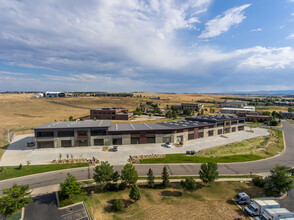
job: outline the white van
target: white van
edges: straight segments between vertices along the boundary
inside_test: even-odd
[[[257,220],[282,220],[286,219],[289,220],[294,219],[294,213],[292,213],[288,210],[284,208],[275,208],[271,209],[265,209],[264,213],[260,216],[255,218]]]
[[[266,198],[261,198],[257,199],[252,199],[252,203],[245,207],[244,209],[245,213],[246,213],[250,216],[258,216],[262,215],[265,209],[278,208],[280,208],[280,204],[274,200]]]

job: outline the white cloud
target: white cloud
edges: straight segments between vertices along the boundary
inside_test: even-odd
[[[286,36],[286,39],[293,39],[294,38],[294,34],[290,34],[287,38]]]
[[[294,16],[294,12],[290,14],[292,15],[290,16]]]
[[[252,4],[246,4],[239,7],[236,7],[226,10],[223,15],[220,15],[211,20],[208,21],[205,25],[206,27],[199,37],[202,38],[210,38],[218,36],[223,33],[227,31],[233,26],[235,26],[241,23],[246,17],[244,14],[244,10],[250,6]]]
[[[263,30],[260,28],[256,28],[258,29],[251,29],[250,32],[258,32]]]

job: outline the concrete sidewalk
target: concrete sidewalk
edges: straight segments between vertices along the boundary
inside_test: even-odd
[[[18,166],[20,163],[25,164],[30,161],[32,165],[43,164],[50,164],[54,160],[58,159],[60,154],[62,154],[62,158],[66,158],[67,153],[75,158],[92,158],[94,157],[101,161],[107,161],[113,165],[124,165],[127,161],[130,155],[132,156],[158,154],[169,154],[184,153],[192,150],[197,151],[209,148],[241,141],[261,136],[265,136],[269,134],[268,130],[260,128],[253,128],[254,133],[246,132],[250,129],[246,127],[245,131],[240,131],[240,132],[225,134],[229,138],[224,138],[219,136],[202,139],[191,140],[185,142],[183,147],[178,147],[172,146],[172,148],[166,148],[158,144],[123,145],[118,147],[118,152],[102,151],[102,146],[81,147],[46,149],[38,149],[35,147],[26,147],[26,143],[32,139],[32,135],[27,135],[17,136],[12,144],[7,149],[0,162],[0,166]]]

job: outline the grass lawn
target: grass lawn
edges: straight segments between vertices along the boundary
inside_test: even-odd
[[[188,156],[185,154],[169,154],[164,158],[158,158],[146,159],[140,160],[141,165],[142,164],[157,163],[200,163],[215,162],[220,163],[239,162],[250,161],[262,159],[263,158],[256,155],[249,155],[251,154],[243,155],[236,155],[219,157],[209,158],[211,157],[192,156]]]
[[[219,163],[240,162],[259,160],[273,156],[284,150],[284,145],[282,137],[282,133],[280,130],[274,129],[278,137],[268,136],[268,138],[260,137],[236,143],[234,143],[219,147],[217,147],[205,150],[192,156],[184,154],[167,154],[165,158],[157,158],[139,160],[141,164],[156,163],[200,163],[215,162]]]
[[[20,170],[18,166],[14,166],[0,167],[0,180],[3,180],[18,177],[34,174],[52,171],[65,169],[82,167],[86,167],[89,165],[86,163],[82,163],[84,164],[63,164],[43,165],[31,165],[30,164],[29,169],[25,164],[21,170]],[[3,171],[4,168],[4,173]]]
[[[84,201],[91,215],[93,212],[93,203],[90,191],[95,191],[93,197],[95,205],[95,218],[108,220],[109,219],[154,219],[158,220],[173,219],[229,219],[233,219],[238,216],[243,216],[243,213],[231,200],[237,192],[245,192],[254,197],[259,197],[264,196],[263,190],[260,188],[252,185],[251,183],[247,184],[243,182],[215,182],[209,187],[204,187],[201,183],[197,183],[197,189],[193,192],[185,192],[181,187],[179,183],[172,183],[170,188],[164,189],[149,189],[140,184],[141,200],[134,204],[129,198],[129,189],[115,192],[98,193],[95,189],[90,187],[83,190],[83,192],[74,197],[74,202]],[[111,205],[114,199],[122,199],[127,208],[121,212],[114,212],[111,207]]]

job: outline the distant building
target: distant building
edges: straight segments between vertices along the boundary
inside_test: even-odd
[[[220,108],[220,113],[225,114],[238,114],[240,112],[255,112],[255,109],[247,108],[222,108],[221,110]]]
[[[127,112],[127,110],[122,108],[101,108],[99,109],[91,109],[90,112],[90,117],[91,119],[104,120],[129,120],[133,115],[133,113],[131,112]]]
[[[225,107],[238,108],[242,108],[246,106],[247,104],[247,102],[245,101],[228,101],[224,102],[217,102],[215,103],[220,105],[220,107]]]
[[[238,117],[244,117],[246,121],[253,121],[255,119],[260,122],[268,121],[268,122],[272,120],[274,118],[271,116],[265,115],[261,115],[260,112],[240,112],[236,115],[238,115]]]
[[[283,118],[294,118],[294,112],[279,112],[279,115]]]
[[[150,97],[150,99],[156,100],[160,100],[160,97]]]
[[[34,98],[37,98],[44,97],[44,93],[36,93],[35,95],[34,93]]]
[[[187,109],[191,110],[189,111],[200,112],[204,107],[204,105],[203,104],[191,103],[183,103],[180,105],[173,105],[170,107],[174,108],[179,109],[177,110],[183,111]]]
[[[64,92],[45,92],[44,98],[45,97],[66,97],[66,93]]]

